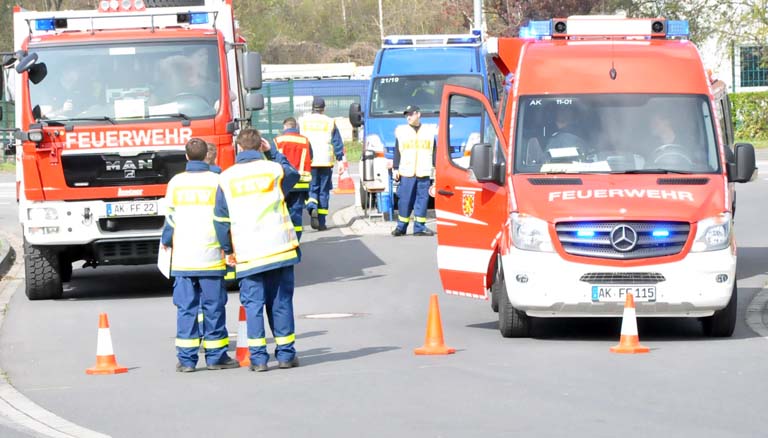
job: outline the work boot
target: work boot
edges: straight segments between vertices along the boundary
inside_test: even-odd
[[[267,364],[252,364],[249,366],[249,370],[255,372],[264,372],[268,371],[268,367]]]
[[[317,230],[320,231],[324,231],[328,229],[327,225],[323,224],[322,224],[318,226]]]
[[[391,235],[397,237],[405,235],[405,232],[399,229],[400,228],[395,228],[391,233]]]
[[[186,373],[194,372],[196,367],[192,366],[188,366],[182,365],[179,361],[176,365],[176,370],[177,372]]]
[[[234,359],[228,357],[224,360],[216,364],[211,364],[207,366],[207,370],[215,370],[230,369],[237,368],[240,366],[239,362]]]
[[[319,221],[317,209],[312,209],[309,211],[311,219],[310,224],[312,229],[318,230],[319,228]]]
[[[291,361],[285,362],[278,362],[278,367],[281,369],[287,369],[292,368],[300,366],[299,365],[298,357],[294,357]]]
[[[433,231],[428,228],[421,231],[417,232],[414,233],[415,236],[434,236],[435,234]]]

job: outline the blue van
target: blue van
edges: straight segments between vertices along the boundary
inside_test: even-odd
[[[495,106],[499,102],[503,90],[504,76],[488,55],[488,45],[477,30],[471,34],[447,35],[395,35],[386,37],[376,56],[371,75],[367,99],[362,105],[352,104],[349,110],[350,123],[355,127],[364,126],[363,157],[374,157],[373,175],[365,171],[364,164],[361,160],[359,192],[363,208],[367,208],[368,191],[385,191],[385,205],[379,205],[379,210],[393,217],[395,188],[391,178],[391,166],[394,155],[395,138],[394,131],[398,125],[406,123],[403,111],[407,105],[415,104],[421,108],[422,124],[437,126],[443,85],[454,84],[482,91]],[[451,141],[451,154],[455,157],[465,154],[466,145],[473,145],[472,136],[479,138],[481,108],[467,99],[468,106],[462,109],[463,118],[455,119],[450,131]]]

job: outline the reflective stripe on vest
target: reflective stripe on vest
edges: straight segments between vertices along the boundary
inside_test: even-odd
[[[396,128],[395,132],[400,152],[399,172],[401,176],[412,177],[428,177],[431,175],[433,150],[435,138],[435,133],[431,126],[422,125],[417,132],[413,127],[407,125],[401,125]]]
[[[335,156],[331,142],[334,125],[334,120],[326,115],[318,113],[313,113],[303,116],[299,121],[301,133],[309,139],[312,150],[312,167],[333,167],[335,160]]]
[[[281,188],[281,183],[284,175],[281,164],[265,160],[256,160],[236,164],[223,172],[220,177],[220,186],[227,202],[230,218],[232,239],[237,259],[237,272],[244,271],[277,262],[297,258],[298,241],[288,211]]]
[[[311,180],[311,169],[310,146],[310,142],[308,138],[302,135],[293,133],[290,133],[277,136],[274,140],[277,148],[300,173],[300,180],[293,188],[308,188]]]
[[[166,199],[168,207],[168,213],[172,215],[174,224],[172,270],[179,271],[221,271],[225,269],[225,264],[213,225],[213,211],[218,183],[218,174],[208,172],[183,172],[173,177],[167,186]]]

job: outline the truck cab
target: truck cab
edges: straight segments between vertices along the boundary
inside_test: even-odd
[[[372,174],[367,173],[361,161],[359,192],[364,208],[369,188],[387,191],[390,203],[378,207],[383,212],[393,214],[395,188],[391,176],[391,171],[395,145],[395,127],[406,123],[403,111],[409,105],[416,105],[420,108],[422,125],[436,127],[440,110],[440,99],[444,86],[451,84],[465,87],[479,91],[494,104],[498,103],[504,78],[496,66],[487,55],[487,46],[478,30],[470,34],[446,35],[394,35],[385,37],[381,48],[377,53],[372,70],[367,99],[367,112],[359,105],[350,105],[350,123],[356,127],[364,126],[363,157],[370,157],[374,161]],[[455,157],[463,157],[468,150],[466,144],[472,144],[479,133],[473,130],[481,107],[476,105],[463,108],[453,107],[463,116],[455,118],[450,140],[451,153]]]
[[[534,22],[522,30],[520,38],[499,38],[495,61],[513,80],[498,112],[480,91],[454,86],[444,87],[441,106],[436,170],[437,262],[445,292],[492,301],[492,308],[499,312],[499,328],[504,337],[528,336],[531,318],[570,317],[621,317],[627,293],[634,296],[638,317],[699,317],[708,336],[730,336],[735,328],[737,299],[734,183],[750,182],[756,175],[754,148],[748,144],[734,144],[729,105],[724,84],[708,75],[695,46],[688,39],[687,22],[658,19],[627,19],[608,17],[575,17]],[[482,133],[465,164],[456,158],[447,140],[458,117],[453,108],[470,104],[483,107],[477,131]]]

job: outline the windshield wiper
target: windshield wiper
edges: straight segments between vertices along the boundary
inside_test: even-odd
[[[67,122],[80,121],[107,121],[114,125],[116,124],[115,120],[110,117],[106,116],[99,117],[75,117],[71,118],[51,119],[39,119],[38,121],[42,123],[52,124],[52,122],[59,124],[56,126],[61,126]]]
[[[152,114],[145,117],[146,118],[167,117],[179,118],[187,121],[191,120],[189,116],[183,113],[170,113],[166,114]]]
[[[464,117],[468,117],[469,115],[464,113],[453,110],[454,111],[450,111],[450,115],[453,116]]]
[[[650,168],[648,169],[637,169],[621,171],[611,171],[610,174],[693,174],[697,172],[675,170],[659,168]]]

